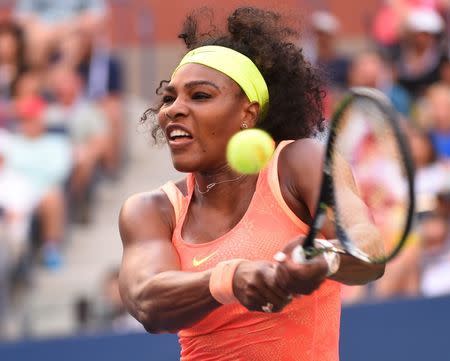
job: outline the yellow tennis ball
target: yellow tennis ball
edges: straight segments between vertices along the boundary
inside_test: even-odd
[[[229,165],[236,171],[243,174],[256,174],[268,163],[274,151],[275,145],[274,141],[268,133],[260,129],[251,128],[241,131],[232,136],[228,143],[226,155]]]

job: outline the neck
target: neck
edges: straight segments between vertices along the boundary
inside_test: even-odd
[[[248,184],[254,184],[254,180],[258,177],[255,175],[246,175],[237,173],[230,169],[231,168],[227,165],[212,172],[199,172],[194,174],[195,186],[195,192],[198,196],[210,199],[216,196],[220,196],[221,199],[223,195],[230,195],[226,198],[234,198],[235,195],[239,195],[242,191],[248,191]]]

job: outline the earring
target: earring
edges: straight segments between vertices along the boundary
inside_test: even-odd
[[[248,128],[248,125],[246,123],[242,123],[240,128],[242,129],[240,130],[243,130]]]

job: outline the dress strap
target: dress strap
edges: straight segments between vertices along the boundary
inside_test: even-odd
[[[284,199],[282,195],[279,181],[278,168],[278,162],[279,156],[283,148],[289,144],[293,142],[293,139],[288,141],[282,141],[277,147],[271,161],[268,166],[268,180],[269,186],[273,194],[279,205],[283,210],[288,217],[306,234],[308,232],[309,228],[303,221],[299,219],[295,213],[291,210]]]
[[[178,223],[179,220],[182,212],[184,195],[182,193],[173,181],[169,181],[159,188],[166,194],[174,209],[176,222]]]

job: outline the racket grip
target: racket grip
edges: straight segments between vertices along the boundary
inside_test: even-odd
[[[297,245],[292,251],[291,258],[293,261],[294,262],[298,264],[303,264],[308,262],[304,249],[302,245]]]

